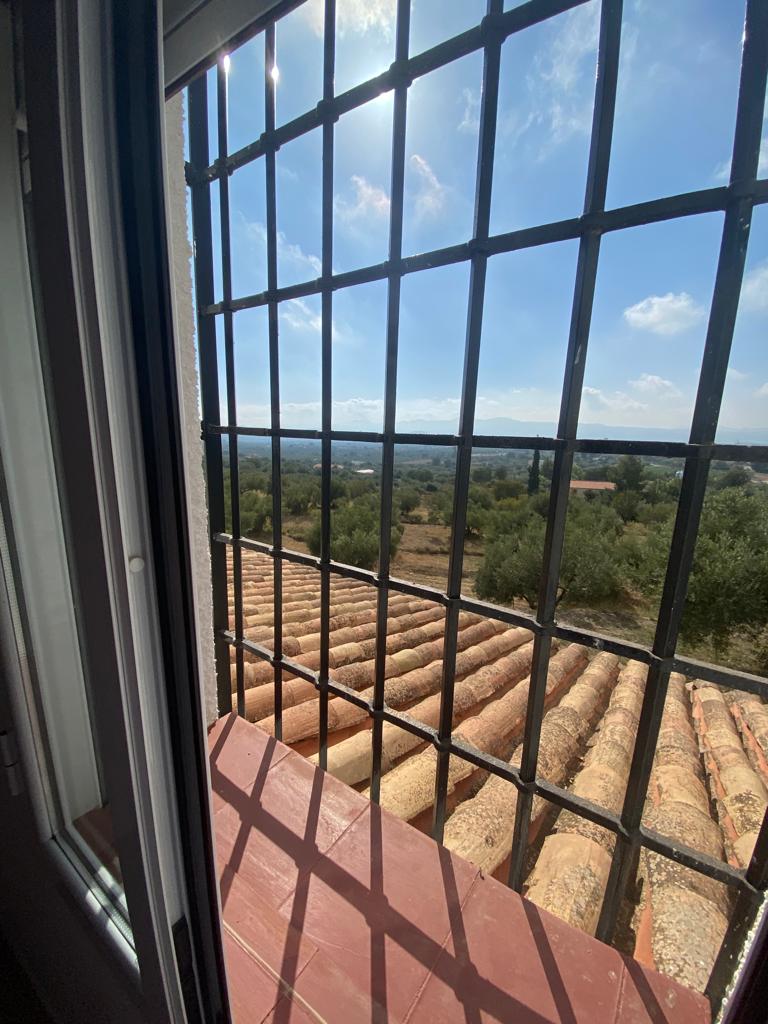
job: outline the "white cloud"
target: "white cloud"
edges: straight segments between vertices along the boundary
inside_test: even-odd
[[[644,395],[655,397],[677,398],[681,397],[681,392],[672,382],[657,375],[645,373],[641,373],[640,377],[629,381],[629,384],[637,391]]]
[[[589,416],[599,414],[607,411],[621,413],[640,412],[648,409],[648,405],[618,390],[611,393],[606,393],[601,389],[586,385],[583,388],[583,403]]]
[[[740,304],[742,309],[751,312],[763,312],[768,311],[768,261],[766,261],[745,275],[742,286]]]
[[[279,304],[280,320],[294,329],[300,331],[308,331],[316,333],[321,333],[322,319],[320,312],[314,309],[302,299],[298,298]]]
[[[279,317],[282,324],[300,333],[311,333],[320,334],[322,327],[322,318],[319,305],[315,306],[300,298],[281,303],[279,307]],[[338,321],[334,318],[332,322],[331,331],[332,341],[337,342],[344,339]]]
[[[305,270],[308,278],[320,275],[322,267],[320,258],[310,253],[305,253],[300,245],[288,241],[284,233],[278,230],[277,235],[277,253],[279,262],[286,262],[294,266]],[[243,220],[247,237],[266,245],[267,234],[265,225],[260,222],[247,222]]]
[[[555,36],[537,56],[535,63],[537,75],[529,78],[528,85],[533,101],[533,119],[544,124],[549,129],[549,141],[541,155],[545,156],[555,147],[577,134],[585,134],[590,131],[593,111],[595,66],[599,29],[599,10],[597,4],[586,4],[557,19],[558,30]]]
[[[396,0],[336,0],[336,20],[337,34],[343,36],[348,32],[361,35],[371,31],[377,31],[387,38],[391,38],[395,22],[396,8]],[[303,14],[316,34],[322,37],[324,22],[324,0],[312,0],[303,7]]]
[[[733,367],[729,367],[727,370],[727,377],[734,381],[739,382],[745,380],[749,377],[749,374],[741,371]]]
[[[755,392],[758,397],[768,397],[768,382],[766,382]]]
[[[445,202],[447,191],[447,187],[440,182],[430,165],[423,157],[417,154],[413,154],[410,159],[410,165],[418,179],[418,185],[414,201],[415,205],[416,217],[431,216],[441,211]]]
[[[381,188],[370,183],[363,176],[353,175],[350,179],[355,194],[354,199],[350,201],[341,196],[334,197],[334,211],[343,221],[351,221],[371,217],[383,218],[389,216],[390,200],[386,192]]]
[[[479,128],[480,98],[479,94],[469,87],[462,90],[462,99],[464,104],[464,108],[462,118],[458,126],[458,130],[464,133],[473,134],[477,132]]]
[[[623,311],[624,318],[631,327],[665,336],[672,336],[682,333],[701,321],[705,314],[704,310],[687,292],[675,293],[670,292],[662,296],[650,296]]]
[[[758,162],[757,177],[762,178],[768,176],[768,135],[761,139]],[[727,184],[730,178],[731,160],[729,157],[716,167],[712,177],[719,183]]]

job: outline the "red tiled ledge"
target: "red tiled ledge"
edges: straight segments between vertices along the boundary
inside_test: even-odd
[[[400,1022],[562,1024],[705,1024],[711,1019],[707,1000],[553,917],[376,805],[233,713],[216,722],[209,734],[214,823],[222,901],[224,941],[232,1009],[236,1024],[328,1022]]]

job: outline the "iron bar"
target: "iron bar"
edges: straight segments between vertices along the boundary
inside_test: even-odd
[[[380,793],[383,721],[379,713],[384,707],[384,697],[392,517],[398,345],[399,337],[401,282],[400,267],[402,252],[406,125],[407,121],[407,96],[410,79],[403,75],[395,86],[393,106],[391,183],[390,191],[389,272],[387,284],[387,311],[383,438],[381,479],[377,606],[373,704],[374,718],[372,726],[371,799],[378,804]],[[410,0],[398,0],[396,18],[395,61],[393,68],[407,65],[410,28]]]
[[[225,517],[223,458],[221,435],[205,428],[220,424],[218,359],[215,322],[198,311],[212,300],[214,292],[210,185],[202,180],[191,185],[191,205],[193,236],[195,249],[194,273],[201,396],[211,562],[212,605],[218,712],[222,714],[231,712],[231,686],[229,650],[220,638],[220,631],[229,627],[226,550],[214,541],[214,537],[226,528]],[[193,82],[189,88],[190,157],[196,166],[209,161],[207,98],[207,84],[204,76]]]
[[[488,0],[485,17],[481,25],[481,33],[485,41],[478,144],[473,234],[478,243],[471,258],[466,335],[454,487],[447,589],[448,607],[446,615],[439,725],[438,734],[442,745],[449,741],[452,733],[455,673],[466,525],[479,361],[488,255],[483,245],[489,235],[490,216],[498,103],[502,33],[500,26],[502,15],[502,0]],[[440,843],[443,839],[450,754],[441,744],[437,752],[432,836]]]
[[[282,733],[282,560],[282,469],[280,427],[279,346],[278,304],[275,300],[268,302],[268,332],[270,389],[271,454],[272,510],[272,530],[275,555],[273,561],[273,643],[275,656],[274,671],[275,697],[275,735],[280,740]],[[267,280],[269,292],[275,293],[278,285],[277,247],[276,154],[273,148],[266,155]],[[274,22],[265,29],[265,123],[267,131],[274,131],[276,108],[276,67],[275,27]]]
[[[321,252],[323,288],[321,295],[321,517],[320,544],[320,653],[318,706],[319,716],[319,765],[324,771],[327,766],[329,645],[330,621],[330,598],[331,576],[329,566],[331,558],[332,382],[333,293],[330,286],[333,270],[334,133],[334,121],[327,117],[322,124],[322,247]],[[332,103],[334,92],[336,15],[335,0],[324,0],[323,101],[327,105]]]
[[[725,186],[647,201],[629,206],[522,229],[489,237],[483,247],[489,256],[512,252],[560,241],[579,239],[588,231],[595,231],[602,235],[634,227],[706,213],[724,212],[736,197],[751,199],[754,206],[768,202],[768,181],[756,181],[753,186]],[[401,261],[400,270],[403,276],[423,270],[469,261],[476,246],[474,239],[460,244],[406,257]],[[234,311],[266,305],[272,298],[280,301],[318,294],[321,289],[320,277],[280,288],[273,296],[271,290],[234,299],[231,304]],[[336,290],[387,278],[390,271],[389,264],[385,262],[335,274],[330,285]],[[217,315],[224,311],[223,302],[212,303],[200,309],[201,315]],[[190,184],[194,176],[189,174]]]
[[[476,434],[471,437],[472,448],[530,451],[534,450],[613,455],[630,454],[641,456],[684,459],[689,458],[741,462],[768,461],[768,445],[732,444],[718,443],[706,444],[672,441],[652,441],[621,439],[558,438],[554,437]],[[231,428],[223,425],[211,424],[204,428],[208,433],[221,435],[233,432],[239,436],[272,437],[275,433],[278,437],[305,440],[323,440],[323,431],[294,428],[281,428],[237,426]],[[459,435],[410,433],[393,432],[394,446],[427,446],[458,447],[461,442]],[[331,441],[379,443],[384,441],[385,434],[370,431],[330,430]]]
[[[727,208],[690,437],[691,444],[708,445],[714,441],[742,282],[752,208],[748,200],[740,197],[737,186],[742,179],[754,180],[757,172],[768,57],[768,23],[765,5],[751,0],[747,6],[747,19],[731,173],[732,202]],[[675,654],[705,495],[710,460],[687,458],[652,652],[660,659],[671,659]],[[650,664],[621,819],[630,833],[639,824],[642,816],[669,676],[669,667],[662,662]],[[619,905],[628,879],[636,842],[618,841],[615,849],[596,935],[607,942],[612,939]]]
[[[219,180],[222,286],[222,292],[225,303],[231,301],[231,257],[228,177],[224,175]],[[224,314],[224,336],[225,370],[228,423],[230,427],[237,427],[236,387],[234,353],[233,314],[228,308]],[[238,436],[231,428],[228,432],[228,456],[230,475],[231,530],[234,538],[241,537]],[[217,127],[219,163],[226,163],[228,141],[227,120],[227,73],[223,61],[217,66]],[[243,615],[241,550],[237,544],[232,547],[232,580],[235,634],[238,638],[243,636]],[[244,676],[242,651],[238,647],[235,651],[236,675],[236,695],[238,714],[244,715]]]
[[[413,57],[408,56],[410,3],[398,0],[395,61],[386,72],[338,96],[334,94],[335,0],[325,0],[322,93],[319,105],[277,129],[275,123],[275,22],[265,28],[266,129],[257,140],[232,155],[227,152],[226,75],[218,71],[218,157],[212,162],[208,150],[205,78],[190,84],[190,161],[186,172],[192,195],[198,335],[211,538],[218,700],[223,712],[231,701],[229,649],[235,648],[238,710],[244,713],[243,656],[246,652],[272,665],[275,678],[275,733],[281,736],[283,671],[312,683],[319,697],[318,755],[326,767],[329,698],[348,700],[372,718],[371,798],[380,798],[383,723],[393,724],[435,747],[436,761],[433,835],[442,840],[450,756],[514,784],[518,794],[508,882],[519,889],[534,797],[540,796],[613,832],[616,842],[598,929],[600,938],[612,939],[618,905],[642,847],[729,886],[738,894],[736,910],[707,991],[717,1007],[768,881],[768,817],[746,873],[642,826],[642,814],[671,671],[768,697],[768,679],[680,656],[677,644],[710,466],[714,459],[740,463],[768,461],[768,446],[715,443],[753,207],[768,200],[768,182],[756,180],[768,58],[768,6],[749,0],[730,184],[606,210],[605,203],[616,95],[622,12],[621,0],[603,0],[593,122],[583,215],[491,236],[490,206],[502,42],[515,32],[580,6],[586,0],[532,0],[504,13],[501,0],[490,0],[482,23]],[[605,233],[719,210],[726,215],[692,425],[688,441],[576,437],[601,238]],[[680,459],[685,467],[653,647],[556,622],[555,612],[574,455],[579,453]],[[570,239],[580,242],[559,421],[552,437],[476,434],[475,407],[487,261],[492,256]],[[536,776],[548,665],[553,637],[648,664],[648,675],[624,804],[617,815]],[[481,48],[484,56],[473,236],[467,242],[403,258],[402,249],[407,94],[412,81]],[[472,449],[550,452],[554,464],[536,613],[499,607],[460,593]],[[466,262],[471,266],[459,431],[455,435],[395,431],[401,281],[406,274]],[[458,619],[462,610],[530,629],[535,641],[520,768],[453,738],[452,725]],[[334,125],[338,117],[388,91],[394,91],[389,252],[385,262],[333,274]],[[398,446],[436,445],[457,450],[448,580],[444,591],[390,576],[394,462]],[[332,429],[332,326],[334,290],[385,279],[388,290],[384,423],[381,432]],[[386,634],[390,591],[437,603],[446,609],[439,724],[434,729],[387,705],[385,688]],[[323,130],[321,277],[285,287],[279,286],[277,258],[276,152],[282,145],[318,127]],[[337,562],[331,557],[331,459],[333,442],[377,443],[382,451],[379,563],[376,573]],[[312,294],[321,296],[321,430],[280,427],[278,304]],[[331,577],[369,584],[377,592],[374,685],[371,701],[333,679],[329,671]],[[266,166],[267,232],[267,289],[256,295],[232,297],[228,176],[237,168],[262,157]],[[321,442],[321,537],[319,558],[282,547],[281,439]],[[269,427],[238,426],[234,365],[234,312],[267,307],[271,413]],[[283,561],[318,569],[320,585],[320,657],[318,672],[284,656],[282,638]],[[238,438],[268,437],[271,450],[273,543],[242,538],[239,517]],[[272,651],[242,635],[242,551],[268,556],[274,564],[274,641]],[[214,303],[210,186],[218,180],[222,230],[222,300]],[[220,423],[215,319],[223,317],[228,423]],[[232,533],[225,532],[222,436],[229,444]],[[234,630],[227,611],[226,547],[233,548]]]
[[[598,67],[584,208],[586,215],[598,214],[604,209],[616,98],[622,15],[622,0],[603,0],[598,48]],[[589,228],[581,238],[580,244],[557,437],[572,439],[576,437],[590,328],[601,236]],[[537,619],[547,628],[554,625],[574,452],[564,449],[555,451],[543,556],[543,565],[538,604]],[[526,782],[535,780],[551,643],[550,634],[535,637],[521,766],[521,776]],[[523,867],[532,807],[532,795],[525,791],[517,802],[509,871],[509,885],[519,891],[523,881]]]

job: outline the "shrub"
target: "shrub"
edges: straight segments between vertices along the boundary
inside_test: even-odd
[[[380,510],[376,500],[362,498],[342,505],[331,513],[331,556],[333,560],[365,569],[373,569],[378,561]],[[312,554],[319,556],[321,539],[321,519],[317,515],[307,535],[307,542]],[[403,531],[398,515],[393,514],[393,522],[390,536],[391,554],[395,556]]]

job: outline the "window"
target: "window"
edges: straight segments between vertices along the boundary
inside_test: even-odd
[[[399,0],[393,22],[394,60],[389,69],[338,94],[334,91],[335,47],[343,28],[334,4],[312,5],[312,23],[323,39],[322,96],[276,122],[283,20],[269,25],[248,47],[263,47],[264,80],[245,75],[230,87],[264,91],[265,123],[248,140],[230,150],[229,56],[222,55],[215,73],[215,115],[204,76],[188,89],[189,161],[203,420],[209,502],[220,713],[231,708],[230,652],[234,653],[235,707],[244,715],[252,661],[264,661],[274,669],[274,732],[281,737],[284,678],[303,680],[317,689],[318,763],[328,763],[328,700],[335,696],[362,708],[372,720],[371,799],[381,796],[383,728],[390,723],[433,746],[435,752],[433,836],[442,841],[446,824],[449,768],[453,754],[511,784],[518,793],[507,880],[516,890],[522,888],[531,818],[538,797],[612,833],[615,838],[596,935],[613,941],[621,904],[641,850],[650,852],[733,889],[737,902],[706,991],[719,1002],[768,883],[768,825],[764,822],[746,864],[720,861],[646,825],[643,817],[666,698],[679,689],[679,676],[768,698],[768,683],[760,676],[687,658],[678,651],[681,622],[711,468],[719,459],[743,465],[766,461],[766,445],[719,442],[717,431],[753,213],[768,197],[758,171],[766,77],[765,17],[749,2],[737,108],[724,96],[716,115],[733,135],[733,156],[726,182],[678,195],[670,193],[679,176],[663,174],[666,150],[659,153],[651,200],[633,174],[623,180],[632,205],[605,207],[609,181],[614,195],[614,161],[635,160],[620,113],[630,99],[625,69],[633,39],[617,3],[530,2],[503,10],[501,0],[491,0],[480,23],[417,53],[410,44],[411,3]],[[681,236],[714,239],[711,303],[694,312],[702,334],[693,375],[689,429],[677,440],[653,440],[638,436],[594,437],[581,424],[582,410],[603,391],[598,376],[611,355],[599,341],[602,276],[621,275],[621,258],[608,259],[612,248],[679,230]],[[636,456],[678,461],[680,483],[652,642],[646,645],[566,624],[557,611],[570,504],[575,457]],[[559,640],[633,660],[648,668],[623,800],[615,812],[537,774],[550,656]],[[539,252],[544,273],[557,276],[557,303],[573,290],[564,353],[551,364],[564,374],[550,434],[487,432],[478,414],[480,372],[488,374],[489,307],[505,299],[504,261],[534,276]],[[488,603],[461,593],[474,460],[489,452],[528,453],[550,461],[535,614]],[[559,113],[581,119],[589,138],[588,161],[577,144],[568,155],[568,189],[561,193],[557,168],[509,167],[520,154],[501,133],[499,112],[509,101],[499,88],[514,70],[505,58],[533,32],[545,34],[552,60],[574,59],[553,34],[571,16],[584,29],[582,57],[597,54],[597,78],[586,109]],[[452,734],[460,616],[464,611],[532,631],[534,642],[522,753],[517,765],[471,747]],[[400,370],[410,365],[406,300],[429,275],[463,276],[469,280],[457,430],[403,430],[399,404]],[[392,570],[396,456],[424,444],[439,447],[455,468],[446,584],[434,587],[399,578]],[[338,429],[335,425],[336,359],[334,310],[345,289],[383,281],[387,290],[382,429]],[[440,712],[435,726],[415,721],[384,700],[388,607],[401,594],[439,603],[445,615]],[[388,219],[388,259],[364,264],[367,243],[378,238],[378,222],[366,243],[344,251],[343,271],[334,264],[335,227],[356,196],[338,202],[334,177],[337,139],[354,116],[381,114],[381,93],[393,97],[390,192],[358,175],[356,199]],[[335,444],[378,446],[378,556],[376,570],[343,564],[333,557],[332,498]],[[329,662],[331,588],[340,579],[375,587],[377,624],[374,680],[369,698],[334,678]],[[281,468],[286,449],[299,442],[317,445],[320,522],[318,555],[286,547]],[[475,176],[465,150],[460,166],[436,150],[431,163],[422,155],[417,133],[443,101],[430,97],[430,85],[459,64]],[[319,667],[309,669],[284,649],[284,582],[297,565],[319,572]],[[256,231],[258,245],[266,244],[264,282],[248,294],[236,288],[244,261],[232,199],[238,178],[251,169],[265,191],[248,199],[265,214]],[[281,343],[299,317],[315,338],[316,422],[296,426],[283,401],[283,381],[304,369]],[[252,341],[268,364],[269,425],[248,420],[238,368],[243,358],[238,322],[248,311],[262,311]],[[253,539],[244,523],[240,478],[243,457],[258,442],[268,480],[272,543]],[[245,558],[272,561],[269,641],[249,637],[243,583]],[[319,195],[311,217],[289,229],[280,221],[284,170],[303,144],[309,154],[297,172],[322,179],[304,184]],[[415,208],[437,202],[448,190],[468,222],[457,237],[417,219]],[[497,205],[516,177],[538,193],[533,222]],[[651,317],[661,301],[682,317],[693,314],[684,280],[665,296],[634,305],[634,322]],[[736,89],[733,68],[724,68],[717,87]],[[578,174],[586,191],[582,207],[570,190]],[[221,265],[221,294],[214,290],[214,267]],[[523,366],[537,355],[522,350],[517,357]],[[292,260],[291,277],[280,273],[286,260]],[[221,223],[220,249],[211,228]],[[661,259],[652,245],[647,260]]]

